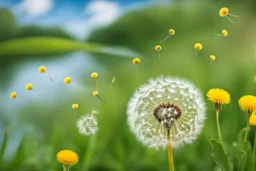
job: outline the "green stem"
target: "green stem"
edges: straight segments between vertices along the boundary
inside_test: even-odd
[[[70,165],[64,165],[63,163],[63,171],[69,171],[70,167]]]
[[[223,144],[221,133],[220,129],[219,120],[219,110],[216,110],[216,122],[217,126],[218,136],[220,143]]]
[[[252,161],[252,167],[253,169],[252,170],[254,171],[255,165],[255,159],[256,145],[256,131],[255,129],[254,142],[253,152]]]
[[[249,121],[248,119],[247,123],[245,135],[244,140],[245,143],[247,140],[249,127]]]
[[[170,135],[170,130],[167,130],[168,145],[168,152],[169,166],[170,171],[174,171],[174,166],[173,153],[171,141],[172,137]]]

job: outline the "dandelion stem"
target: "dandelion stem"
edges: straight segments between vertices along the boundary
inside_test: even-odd
[[[247,123],[245,135],[244,140],[245,143],[247,140],[249,127],[249,121],[248,119]]]
[[[170,35],[169,35],[164,39],[159,43],[162,43],[170,37]]]
[[[63,165],[63,171],[69,171],[70,169],[70,165]]]
[[[167,132],[168,144],[168,153],[169,163],[169,167],[170,171],[174,171],[174,166],[173,153],[172,146],[171,142],[172,138],[170,134],[170,130],[168,129],[167,128]]]
[[[36,95],[41,96],[34,90],[32,90],[32,93],[33,91]]]
[[[219,110],[216,110],[216,122],[217,126],[218,136],[220,143],[223,144],[221,133],[220,129],[219,120]]]
[[[256,145],[256,131],[255,129],[254,142],[253,152],[252,161],[252,170],[254,171],[255,163],[255,159]]]

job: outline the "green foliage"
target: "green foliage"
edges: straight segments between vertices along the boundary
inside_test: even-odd
[[[230,169],[228,157],[223,147],[223,145],[215,140],[211,140],[212,152],[212,156],[214,161],[218,166],[221,170],[222,171],[230,171]]]

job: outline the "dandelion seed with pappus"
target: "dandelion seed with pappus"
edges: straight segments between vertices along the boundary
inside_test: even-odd
[[[217,129],[219,141],[222,145],[223,143],[221,133],[219,121],[219,113],[222,107],[221,105],[225,104],[229,104],[230,102],[230,94],[225,90],[217,88],[212,88],[214,89],[210,89],[207,93],[208,100],[212,101],[214,103],[216,112],[216,119]]]
[[[69,171],[71,167],[72,166],[78,163],[79,158],[77,154],[74,152],[70,150],[62,150],[58,152],[56,156],[57,159],[59,163],[61,163],[63,166],[63,171]]]
[[[182,79],[169,77],[160,77],[151,80],[137,89],[129,101],[127,109],[128,121],[131,130],[140,142],[148,147],[157,149],[160,148],[168,148],[169,164],[171,171],[174,171],[174,166],[172,149],[187,143],[192,143],[200,133],[204,124],[205,116],[205,105],[203,97],[200,91],[190,82]]]
[[[31,91],[35,93],[36,95],[41,96],[34,90],[33,89],[33,84],[32,83],[28,83],[25,88],[27,91]]]
[[[109,90],[115,81],[117,79],[115,78],[117,77],[113,77],[111,83],[108,87]]]
[[[96,112],[92,112],[92,114],[87,115],[83,115],[77,122],[77,126],[79,130],[79,133],[87,136],[93,135],[97,132],[98,128],[96,116],[95,117]]]
[[[210,67],[211,63],[217,58],[213,55],[210,55],[210,60],[211,60],[209,64]]]
[[[246,130],[245,136],[244,139],[245,143],[247,140],[249,128],[249,122],[250,116],[251,116],[253,111],[256,111],[256,97],[252,95],[246,95],[242,97],[241,97],[238,102],[239,105],[241,109],[247,113],[248,115]]]
[[[102,100],[99,96],[99,92],[98,91],[94,91],[93,90],[92,95],[98,97],[102,102]]]
[[[75,111],[75,115],[77,115],[77,110],[79,106],[78,104],[74,103],[75,104],[71,104],[73,105],[71,106],[74,111]]]
[[[203,49],[203,47],[201,43],[196,43],[194,46],[194,47],[197,51],[196,54],[196,58],[198,56],[198,52]]]
[[[13,99],[17,98],[17,93],[16,92],[12,92],[10,95],[10,98]]]
[[[47,75],[50,80],[51,81],[52,81],[51,77],[47,74],[46,69],[46,67],[44,66],[40,66],[38,69],[39,72]]]
[[[134,58],[133,60],[133,64],[135,64],[135,65],[140,63],[140,59],[138,58]]]
[[[162,46],[158,45],[156,46],[155,47],[156,52],[157,51],[159,59],[160,59],[160,51],[162,50]]]
[[[171,36],[175,35],[175,30],[174,29],[170,29],[169,32],[168,36],[159,43],[162,43],[166,40]]]
[[[91,78],[95,79],[96,84],[98,91],[99,89],[99,85],[97,80],[98,74],[97,72],[93,72],[92,74],[91,72]]]
[[[219,12],[220,17],[225,17],[234,24],[236,23],[232,20],[231,21],[231,17],[230,19],[229,16],[234,17],[240,17],[238,16],[232,15],[229,13],[229,9],[226,7],[224,7],[220,9]]]
[[[72,81],[71,77],[66,77],[64,80],[64,84],[69,84],[73,82],[75,85],[80,86],[82,86],[76,83],[77,82]]]
[[[220,37],[224,37],[228,36],[228,31],[224,29],[225,30],[222,30],[221,34],[215,33],[214,34]]]

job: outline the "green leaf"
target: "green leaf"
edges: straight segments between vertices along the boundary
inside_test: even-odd
[[[0,150],[0,161],[4,160],[3,159],[4,154],[6,146],[7,146],[8,135],[9,131],[7,130],[6,130],[3,137],[3,141],[1,142],[0,143],[2,143],[0,147],[1,147]]]
[[[223,171],[230,171],[230,169],[228,157],[223,147],[223,145],[215,140],[211,140],[212,152],[212,156],[214,160],[214,161],[219,168]]]
[[[26,57],[54,55],[77,51],[83,51],[95,53],[111,55],[125,57],[129,57],[142,56],[137,53],[127,48],[117,46],[113,46],[93,43],[85,43],[72,40],[63,38],[45,37],[30,37],[28,38],[17,39],[4,41],[0,43],[0,57],[7,57],[26,56]]]

